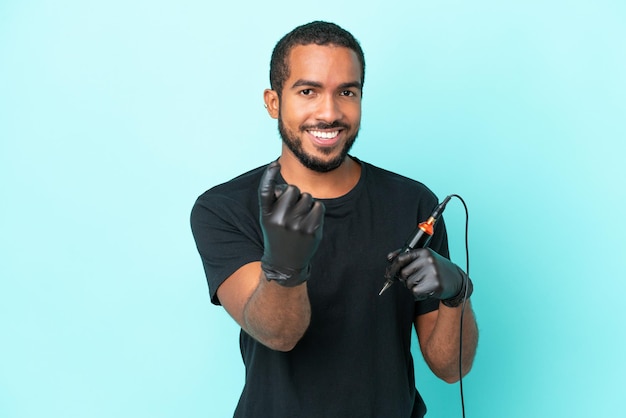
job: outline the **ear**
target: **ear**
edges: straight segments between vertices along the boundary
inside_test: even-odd
[[[279,102],[280,100],[276,91],[267,88],[264,92],[264,98],[265,106],[270,117],[277,119],[279,114]]]

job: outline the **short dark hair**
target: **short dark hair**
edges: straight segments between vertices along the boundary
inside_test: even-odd
[[[270,63],[270,83],[272,90],[276,91],[280,97],[286,80],[289,76],[288,56],[290,52],[295,46],[312,44],[323,45],[330,45],[346,47],[354,51],[359,59],[361,66],[361,89],[364,83],[365,67],[364,55],[359,43],[352,34],[337,25],[333,23],[321,21],[315,21],[297,27],[283,37],[276,45],[273,51]]]

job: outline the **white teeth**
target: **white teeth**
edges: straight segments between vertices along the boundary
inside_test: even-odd
[[[339,131],[326,132],[320,131],[310,131],[310,133],[314,136],[318,138],[326,139],[330,139],[336,137],[339,133]]]

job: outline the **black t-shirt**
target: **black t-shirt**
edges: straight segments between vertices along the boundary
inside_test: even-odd
[[[245,385],[234,417],[422,417],[426,408],[415,387],[413,361],[410,350],[412,326],[415,316],[437,309],[438,300],[430,300],[416,303],[408,290],[402,284],[396,284],[379,297],[389,252],[401,247],[419,222],[426,220],[438,202],[435,195],[422,184],[355,159],[362,166],[361,179],[350,192],[336,199],[322,199],[326,208],[322,240],[311,262],[311,276],[307,283],[312,312],[310,324],[304,336],[290,353],[274,351],[259,343],[242,330],[240,337],[241,352],[246,369]],[[263,166],[207,191],[197,199],[191,215],[192,229],[206,274],[212,302],[219,305],[216,293],[218,286],[240,267],[250,262],[259,261],[263,254],[263,239],[260,227],[257,189],[264,170]],[[447,241],[444,224],[440,219],[429,247],[448,258]]]

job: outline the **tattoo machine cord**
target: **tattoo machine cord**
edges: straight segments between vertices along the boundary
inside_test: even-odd
[[[462,411],[462,417],[465,418],[465,406],[464,402],[463,379],[462,361],[463,341],[463,329],[464,315],[466,307],[468,287],[468,283],[464,283],[465,292],[462,304],[459,331],[459,379],[460,395]],[[469,256],[469,244],[468,240],[469,218],[469,212],[466,204],[462,197],[456,194],[454,194],[447,197],[457,197],[463,205],[465,212],[465,246],[466,268],[466,276],[465,281],[469,280],[470,269]]]
[[[454,197],[460,200],[465,210],[465,239],[466,273],[464,287],[464,295],[461,310],[461,314],[459,330],[459,377],[460,395],[462,411],[462,417],[465,418],[465,406],[464,401],[462,363],[463,337],[463,324],[467,298],[469,274],[469,247],[468,242],[469,212],[466,204],[462,197],[456,194],[453,194],[446,197],[433,211],[427,221],[420,223],[409,239],[405,244],[401,252],[406,252],[416,248],[423,248],[427,247],[434,232],[434,225],[443,212],[448,202]],[[380,295],[390,287],[396,280],[388,279],[385,283],[379,294]]]

